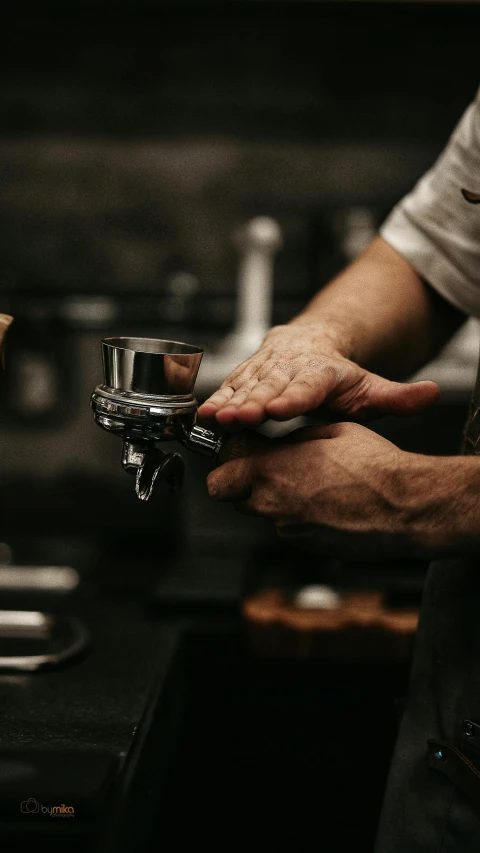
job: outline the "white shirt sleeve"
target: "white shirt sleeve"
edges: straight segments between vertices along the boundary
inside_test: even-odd
[[[411,191],[396,206],[380,228],[380,235],[407,260],[425,280],[446,299],[468,314],[480,318],[480,204],[472,204],[463,197],[461,190],[465,189],[480,195],[480,88],[474,100],[465,111],[438,160],[423,176]]]

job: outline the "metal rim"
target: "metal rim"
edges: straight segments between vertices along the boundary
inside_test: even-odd
[[[102,340],[102,344],[114,349],[119,349],[130,352],[154,355],[197,355],[205,353],[202,348],[182,342],[162,339],[135,337],[123,336],[125,337],[118,337],[106,338]],[[149,344],[153,345],[154,349],[142,349],[142,346],[148,347]],[[130,342],[129,346],[126,342]]]

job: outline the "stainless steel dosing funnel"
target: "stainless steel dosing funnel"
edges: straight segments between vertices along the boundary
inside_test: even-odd
[[[143,338],[118,337],[105,339],[102,344],[105,386],[123,392],[130,392],[150,396],[180,396],[193,394],[194,385],[203,355],[203,350],[197,347],[174,341]]]
[[[98,426],[123,438],[122,466],[127,471],[136,475],[136,495],[142,500],[149,500],[156,480],[165,479],[174,491],[180,487],[183,479],[183,459],[179,453],[164,453],[157,444],[174,439],[188,448],[214,458],[218,464],[265,447],[269,440],[258,434],[246,431],[236,436],[221,435],[196,425],[197,403],[193,393],[196,378],[203,355],[202,348],[179,342],[145,338],[117,337],[102,340],[104,383],[96,387],[91,397],[91,406]]]
[[[222,442],[222,436],[196,426],[197,403],[192,391],[204,352],[201,348],[180,342],[146,338],[114,337],[101,341],[104,372],[104,384],[97,386],[91,397],[91,404],[96,422],[104,429],[123,438],[122,464],[125,470],[136,475],[136,493],[141,500],[148,500],[157,479],[166,479],[174,491],[180,487],[183,477],[183,458],[177,453],[166,454],[157,446],[158,442],[177,440],[186,446],[212,456],[218,453]]]

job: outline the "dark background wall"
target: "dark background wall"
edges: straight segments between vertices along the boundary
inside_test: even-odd
[[[284,229],[285,245],[277,273],[277,312],[283,319],[340,264],[334,217],[353,204],[369,204],[377,222],[431,162],[477,88],[476,54],[479,11],[477,4],[299,2],[99,4],[45,4],[33,11],[20,5],[10,13],[5,24],[0,65],[0,255],[4,270],[4,286],[91,291],[168,291],[171,275],[185,269],[199,279],[192,321],[228,323],[236,260],[230,236],[236,224],[257,213],[275,214]],[[224,296],[203,311],[199,294]]]
[[[132,517],[133,486],[119,465],[120,446],[93,424],[88,404],[91,391],[101,379],[100,340],[107,334],[144,334],[212,345],[230,328],[234,315],[238,255],[231,238],[238,225],[261,213],[277,218],[285,240],[275,265],[274,323],[286,320],[345,262],[344,231],[349,211],[359,206],[368,211],[374,226],[432,162],[478,87],[479,3],[357,2],[253,2],[247,3],[45,3],[36,7],[20,2],[5,13],[0,61],[0,307],[17,317],[8,341],[7,370],[0,387],[0,429],[3,480],[8,493],[6,525],[21,518],[33,483],[64,485],[48,517],[52,519],[80,493],[67,484],[83,480],[92,503],[79,498],[78,518],[98,516],[89,480],[112,485],[125,497],[125,516]],[[217,517],[205,502],[203,469],[197,499],[192,499],[218,533]]]

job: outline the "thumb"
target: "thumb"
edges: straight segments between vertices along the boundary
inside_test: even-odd
[[[5,342],[6,334],[9,328],[12,323],[14,318],[9,315],[0,313],[0,364],[3,370],[5,366],[4,361]]]
[[[440,388],[434,381],[422,381],[407,383],[394,382],[373,374],[368,374],[365,378],[365,387],[363,393],[357,401],[355,407],[359,413],[366,417],[374,417],[388,414],[402,417],[416,414],[423,411],[436,402],[440,395]]]

